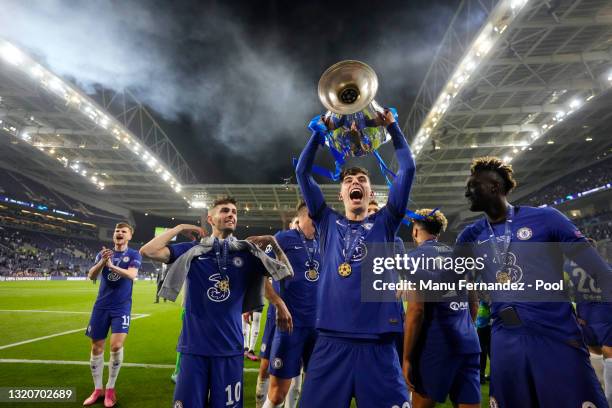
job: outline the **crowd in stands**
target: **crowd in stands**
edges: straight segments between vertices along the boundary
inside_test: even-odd
[[[552,205],[555,201],[566,200],[568,195],[573,195],[587,191],[607,184],[612,182],[612,159],[609,159],[584,169],[561,178],[549,186],[542,189],[525,200],[521,204],[533,206],[548,205]]]
[[[96,240],[76,239],[70,238],[60,235],[22,229],[0,227],[0,276],[23,277],[85,277],[97,254],[104,244]],[[149,277],[156,268],[151,262],[144,262],[139,275]],[[138,248],[138,244],[130,246]]]
[[[577,226],[579,227],[585,236],[592,238],[597,241],[608,241],[612,240],[612,211],[608,210],[609,211],[603,211],[588,217],[585,217],[576,221]]]

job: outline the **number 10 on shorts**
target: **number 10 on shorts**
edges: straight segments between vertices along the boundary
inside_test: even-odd
[[[230,406],[240,401],[241,397],[241,383],[240,381],[236,383],[234,387],[230,384],[225,388],[225,390],[227,394],[227,399],[226,406]],[[233,400],[232,397],[232,390],[233,392]]]

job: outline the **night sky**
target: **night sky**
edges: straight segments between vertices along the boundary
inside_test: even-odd
[[[316,95],[318,79],[327,67],[343,59],[357,59],[368,63],[377,72],[380,83],[376,100],[382,105],[396,107],[403,123],[457,5],[457,1],[358,1],[256,2],[144,1],[82,2],[50,0],[27,1],[11,0],[4,2],[0,22],[0,35],[24,48],[55,72],[75,82],[90,93],[98,86],[119,90],[127,87],[148,106],[190,165],[201,183],[278,183],[292,175],[291,158],[298,155],[309,135],[305,124],[324,110]],[[375,160],[370,157],[359,162],[374,170]],[[319,155],[321,164],[331,165],[328,155]],[[386,145],[382,153],[389,162],[392,152]]]

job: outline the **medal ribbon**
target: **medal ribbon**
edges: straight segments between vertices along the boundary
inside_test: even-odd
[[[215,238],[213,244],[213,249],[214,249],[217,262],[220,271],[224,278],[227,276],[227,268],[229,252],[229,240],[225,239],[221,245],[218,238]]]
[[[308,261],[308,266],[311,270],[315,267],[314,258],[314,253],[316,249],[317,245],[317,243],[316,238],[312,239],[313,243],[312,252],[311,251],[307,244],[307,241],[305,236],[302,230],[298,227],[297,230],[298,232],[306,252]]]
[[[352,229],[349,224],[345,233],[344,240],[344,263],[349,264],[352,257],[357,247],[360,238],[364,235],[365,229],[361,223],[354,233]]]
[[[505,220],[502,248],[501,252],[497,243],[494,231],[488,219],[485,217],[486,222],[489,232],[489,239],[492,250],[495,258],[499,264],[502,271],[505,269],[505,265],[503,261],[505,256],[508,252],[512,236],[511,225],[514,215],[514,208],[512,205],[508,205],[507,209],[506,222]]]

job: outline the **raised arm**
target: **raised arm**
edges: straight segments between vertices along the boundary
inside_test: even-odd
[[[139,251],[141,255],[149,258],[155,261],[166,263],[170,260],[170,251],[167,246],[170,241],[176,236],[180,234],[186,235],[193,239],[207,235],[205,231],[202,227],[186,224],[180,224],[162,233],[141,247]]]
[[[410,191],[413,181],[416,169],[415,163],[410,149],[404,136],[391,111],[386,111],[382,119],[392,138],[393,145],[395,149],[398,163],[398,171],[390,189],[387,205],[392,214],[399,218],[403,218],[407,207]]]
[[[309,127],[314,130],[312,135],[301,154],[296,169],[296,178],[311,216],[316,217],[325,206],[324,196],[320,188],[312,176],[312,169],[316,153],[318,146],[324,142],[324,135],[325,129],[323,125],[317,124],[314,119]]]

